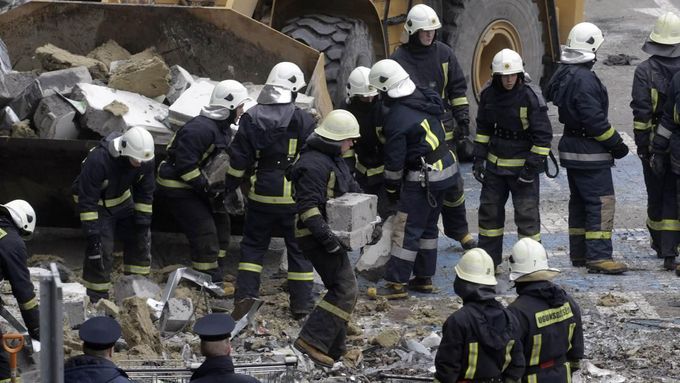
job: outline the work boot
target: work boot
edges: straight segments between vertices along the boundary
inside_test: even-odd
[[[294,347],[299,351],[307,355],[314,363],[323,367],[332,368],[335,361],[329,356],[324,353],[301,338],[297,338],[297,339],[294,343]]]
[[[570,259],[573,267],[585,267],[586,265],[586,259],[584,258],[578,257],[574,257],[570,256]]]
[[[675,262],[675,257],[665,257],[663,266],[665,270],[669,270],[670,271],[676,270],[676,268],[679,264]]]
[[[415,277],[408,282],[408,289],[411,290],[423,293],[435,293],[434,288],[431,277]]]
[[[408,297],[408,293],[405,288],[404,284],[390,282],[386,282],[384,286],[372,287],[368,289],[367,293],[370,298],[375,299],[380,298],[384,298],[389,300],[404,299]]]
[[[256,299],[254,298],[244,298],[234,303],[234,308],[230,316],[236,321],[237,321],[244,317],[250,310]]]
[[[586,262],[586,267],[588,272],[592,273],[615,274],[621,274],[628,270],[627,265],[621,262],[615,261],[611,259],[601,259],[603,260],[590,261]]]
[[[473,238],[471,234],[467,233],[465,236],[460,242],[461,245],[464,250],[470,250],[477,247],[478,245],[477,241]]]

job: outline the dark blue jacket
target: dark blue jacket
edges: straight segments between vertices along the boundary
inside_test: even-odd
[[[0,278],[9,281],[13,294],[19,305],[24,322],[32,337],[37,338],[36,330],[40,327],[39,318],[39,309],[38,304],[34,290],[34,286],[30,278],[30,274],[26,262],[28,257],[26,246],[17,229],[13,221],[8,217],[0,216]]]
[[[235,373],[231,357],[227,356],[222,356],[207,358],[204,362],[193,374],[189,382],[200,383],[260,383],[259,379],[249,376]]]
[[[654,153],[662,153],[671,152],[671,169],[675,174],[680,174],[680,116],[678,111],[680,110],[680,71],[674,75],[668,88],[667,99],[664,105],[662,117],[652,141],[651,151]]]
[[[224,120],[214,120],[205,116],[199,115],[188,122],[176,132],[167,148],[167,159],[159,165],[157,181],[164,191],[173,195],[180,195],[188,193],[194,193],[202,197],[207,198],[206,190],[208,182],[205,176],[201,173],[201,169],[215,156],[219,153],[226,150],[231,140],[231,133],[230,126],[233,121],[231,117]]]
[[[420,184],[417,178],[421,168],[421,157],[426,158],[426,162],[432,165],[435,170],[429,172],[431,190],[445,190],[454,185],[454,176],[458,171],[458,165],[454,156],[445,142],[445,131],[439,118],[443,112],[443,103],[437,94],[428,89],[417,88],[414,93],[406,97],[396,98],[385,97],[383,101],[389,112],[383,116],[383,130],[386,140],[384,148],[385,154],[385,185],[388,192],[395,192],[401,186],[402,180],[406,182],[405,187],[413,187]]]
[[[500,83],[499,79],[495,77],[482,92],[477,117],[476,144],[475,157],[486,159],[486,169],[496,174],[503,175],[517,175],[525,166],[535,172],[543,171],[545,159],[549,152],[552,139],[552,129],[547,112],[547,106],[539,89],[520,80],[512,90],[505,90]]]
[[[113,132],[91,150],[82,164],[81,172],[74,182],[72,188],[82,226],[86,236],[99,235],[98,211],[101,206],[112,212],[127,211],[135,215],[136,224],[150,226],[152,217],[153,192],[155,188],[154,173],[155,161],[144,162],[140,167],[133,167],[126,156],[115,157],[111,154],[112,140],[122,134]]]
[[[64,367],[64,383],[127,383],[131,382],[125,372],[119,368],[111,361],[107,359],[99,357],[87,355],[78,355],[66,361]]]
[[[227,179],[227,191],[234,190],[241,182],[247,171],[253,170],[254,176],[250,178],[251,183],[248,195],[249,209],[253,208],[268,211],[276,210],[277,212],[295,214],[295,203],[292,196],[292,185],[285,177],[285,171],[296,159],[304,142],[317,124],[311,114],[296,107],[292,104],[281,104],[267,105],[257,104],[240,117],[239,128],[228,151],[230,158]]]
[[[597,76],[591,69],[592,64],[561,64],[547,86],[546,98],[558,107],[559,119],[564,125],[564,133],[558,147],[561,165],[566,168],[583,169],[601,169],[613,166],[614,160],[610,152],[615,146],[622,142],[621,136],[611,125],[608,120],[608,95],[606,89]]]
[[[378,184],[382,182],[384,170],[384,144],[385,140],[382,130],[382,125],[379,125],[379,114],[382,108],[380,100],[376,97],[372,102],[364,102],[357,99],[353,99],[341,106],[341,109],[345,109],[352,113],[358,120],[360,127],[360,138],[356,140],[354,147],[354,151],[356,155],[356,162],[353,170],[359,175],[366,177],[369,184]]]

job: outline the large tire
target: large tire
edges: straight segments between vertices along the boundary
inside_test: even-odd
[[[315,14],[289,19],[281,31],[285,34],[314,48],[324,53],[325,57],[325,72],[328,88],[333,103],[337,108],[346,96],[345,89],[347,79],[351,71],[358,66],[370,67],[374,59],[372,44],[367,25],[362,21],[349,18]]]

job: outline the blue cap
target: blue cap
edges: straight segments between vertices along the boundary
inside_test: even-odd
[[[222,313],[212,313],[214,314],[209,314],[197,320],[193,329],[196,334],[199,335],[200,339],[204,341],[217,341],[229,338],[231,333],[235,326],[235,322],[230,315]]]
[[[82,324],[79,331],[79,338],[83,341],[85,346],[91,349],[98,350],[106,349],[112,347],[121,335],[121,327],[116,320],[107,316],[103,316],[90,318]]]

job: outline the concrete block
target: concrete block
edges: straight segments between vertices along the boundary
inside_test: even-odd
[[[347,193],[339,197],[327,201],[326,209],[329,227],[334,231],[352,232],[362,228],[375,220],[377,215],[377,196],[371,194],[351,193]]]
[[[120,310],[118,306],[113,302],[109,300],[105,299],[101,299],[95,304],[95,309],[102,314],[107,316],[118,317]]]
[[[81,325],[86,320],[86,308],[89,302],[89,298],[87,296],[85,287],[79,283],[64,283],[62,286],[64,316],[68,321],[69,325],[73,328]]]
[[[43,98],[40,102],[33,117],[33,122],[40,138],[57,139],[77,139],[79,132],[74,122],[76,111],[70,104],[57,94]]]
[[[6,106],[11,100],[20,95],[22,91],[32,84],[38,76],[35,72],[10,72],[5,74],[0,71],[0,106]]]
[[[161,289],[157,284],[142,276],[134,275],[124,275],[115,282],[114,289],[115,302],[120,306],[124,299],[135,296],[142,298],[151,298],[158,299],[161,293]]]
[[[344,231],[333,231],[340,241],[351,249],[356,250],[360,249],[370,242],[372,235],[374,224],[370,223],[358,229],[354,230],[350,232]]]
[[[157,56],[151,58],[140,60],[129,60],[125,63],[116,66],[112,72],[108,83],[109,87],[116,89],[130,91],[148,97],[164,96],[169,91],[170,78],[170,70],[164,61]]]
[[[7,47],[5,43],[0,38],[0,73],[8,73],[12,70],[12,66]],[[1,9],[3,7],[1,6],[0,6]]]
[[[146,97],[130,92],[117,90],[91,84],[78,84],[73,93],[72,98],[79,101],[85,101],[87,105],[87,110],[81,118],[81,126],[85,127],[98,133],[103,136],[115,131],[121,132],[132,126],[141,126],[148,130],[152,135],[156,144],[167,144],[171,138],[173,133],[163,122],[168,116],[168,107]],[[116,101],[123,104],[129,109],[121,116],[116,116],[112,111],[117,113],[121,112],[121,107],[114,108],[110,105]]]
[[[174,65],[170,67],[170,77],[171,75],[170,85],[169,89],[166,95],[167,99],[171,104],[175,102],[186,90],[194,84],[193,78],[189,72],[185,69],[178,65]]]
[[[208,82],[200,81],[195,83],[186,90],[182,94],[169,108],[168,121],[174,129],[178,129],[183,126],[187,122],[200,114],[201,109],[209,103],[212,92],[215,86]]]
[[[90,72],[93,78],[103,80],[107,78],[108,68],[104,63],[96,59],[74,54],[49,43],[36,49],[36,54],[41,63],[42,67],[47,71],[51,71],[71,68],[83,66]]]
[[[390,256],[391,244],[391,240],[393,229],[393,224],[395,217],[394,215],[387,218],[382,227],[382,235],[380,239],[376,244],[363,247],[361,256],[357,262],[355,268],[357,272],[369,280],[376,281],[380,279],[384,274],[384,268]]]
[[[176,332],[182,330],[188,323],[191,319],[194,311],[192,300],[188,298],[170,298],[168,301],[168,306],[169,310],[167,315],[167,319],[165,329],[166,332]]]
[[[18,117],[11,107],[5,106],[0,112],[0,136],[10,136],[12,126],[20,121]]]
[[[131,58],[131,53],[124,48],[119,45],[116,41],[112,40],[108,40],[107,42],[99,46],[86,55],[88,57],[102,62],[108,67],[110,67],[111,62],[119,60],[127,60]]]
[[[43,73],[10,102],[9,106],[16,112],[17,116],[21,119],[32,117],[39,102],[43,98],[56,93],[69,94],[78,83],[92,83],[92,78],[86,67],[72,68]]]

